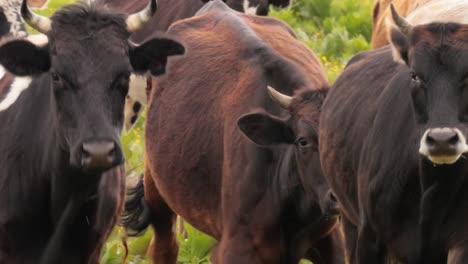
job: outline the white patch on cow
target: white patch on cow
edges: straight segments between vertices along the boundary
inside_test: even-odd
[[[124,112],[124,126],[127,131],[130,130],[133,125],[135,120],[137,119],[143,108],[147,103],[146,88],[147,90],[147,81],[148,75],[139,75],[131,74],[130,79],[128,96],[126,98]],[[134,104],[141,104],[139,111],[134,111]]]
[[[131,74],[130,78],[129,89],[128,95],[135,100],[145,105],[147,104],[146,91],[147,84],[147,80],[148,76],[146,75],[139,75]]]
[[[257,14],[257,10],[258,6],[256,7],[250,6],[250,4],[249,0],[244,0],[243,5],[244,13],[250,15],[255,15]]]
[[[21,38],[27,36],[27,33],[20,14],[20,8],[23,0],[0,0],[0,5],[6,18],[10,24],[10,29],[8,37]]]
[[[464,153],[468,152],[468,147],[466,143],[466,139],[459,129],[455,128],[449,128],[445,127],[443,128],[439,128],[427,129],[423,135],[421,139],[420,144],[419,153],[425,156],[432,162],[437,165],[448,164],[452,164],[456,162]],[[457,133],[459,140],[456,145],[456,154],[452,155],[440,155],[434,156],[430,154],[429,147],[427,144],[427,136],[429,132],[436,132],[434,131],[442,132],[447,131],[451,131],[453,130]]]
[[[420,6],[412,12],[407,16],[407,20],[410,24],[415,25],[419,25],[432,23],[436,22],[443,23],[453,23],[468,24],[468,0],[434,0]]]
[[[1,80],[4,76],[6,72],[7,71],[3,68],[4,67],[0,65],[0,78]]]
[[[48,42],[48,37],[46,35],[42,34],[33,34],[35,35],[30,35],[26,37],[26,39],[37,46],[45,46]]]
[[[16,77],[11,85],[10,90],[4,99],[0,103],[0,111],[3,111],[9,108],[18,98],[22,92],[28,88],[33,78],[29,77]]]

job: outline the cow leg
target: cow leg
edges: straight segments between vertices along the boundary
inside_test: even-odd
[[[376,234],[368,222],[364,221],[361,226],[359,230],[358,236],[356,262],[354,263],[363,264],[374,264],[385,263],[385,252],[384,247],[379,240]]]
[[[176,215],[168,206],[161,196],[155,185],[153,180],[148,170],[146,170],[144,178],[145,198],[151,212],[151,222],[154,232],[154,236],[150,246],[148,249],[148,254],[154,264],[164,263],[165,264],[177,264],[178,245],[174,231],[174,227],[176,220]]]

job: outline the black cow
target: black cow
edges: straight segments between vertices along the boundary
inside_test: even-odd
[[[413,26],[399,16],[392,5],[392,13],[396,26],[392,26],[390,33],[391,46],[360,54],[354,58],[330,90],[322,108],[319,139],[322,167],[341,205],[348,252],[352,263],[368,264],[384,263],[385,259],[392,258],[407,263],[446,263],[449,250],[457,248],[450,261],[454,263],[468,263],[465,242],[468,238],[468,193],[468,162],[464,154],[467,150],[466,142],[468,115],[468,25],[451,22],[430,23]]]
[[[44,46],[37,46],[25,40],[10,41],[0,47],[0,62],[7,70],[16,75],[32,75],[31,84],[8,109],[0,112],[0,123],[9,125],[0,125],[0,263],[40,263],[45,264],[62,263],[97,263],[102,245],[114,224],[121,209],[124,192],[124,176],[121,166],[123,159],[119,138],[122,125],[124,101],[128,88],[128,79],[131,72],[161,74],[164,70],[167,56],[184,53],[184,48],[178,43],[168,39],[152,39],[135,48],[127,41],[130,34],[140,28],[156,10],[156,1],[152,0],[142,12],[127,16],[112,13],[84,3],[69,5],[55,12],[50,19],[37,15],[30,11],[25,1],[21,4],[21,14],[27,23],[48,36],[49,42]],[[11,100],[9,93],[0,97],[4,100]]]

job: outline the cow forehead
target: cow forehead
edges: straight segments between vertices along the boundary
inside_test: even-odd
[[[468,52],[468,25],[464,25],[451,23],[446,24],[444,23],[435,23],[427,25],[418,26],[413,29],[411,33],[411,38],[412,54],[426,54],[433,57],[437,56],[441,63],[447,60],[451,60],[451,63],[455,63],[454,59],[461,59],[460,56]],[[427,55],[417,57],[422,58]]]
[[[76,4],[67,6],[57,12],[51,17],[52,21],[52,28],[49,37],[53,46],[60,53],[70,50],[74,50],[87,49],[93,52],[88,45],[102,46],[108,49],[125,49],[127,45],[127,41],[130,35],[127,31],[124,17],[120,14],[108,13],[103,10],[99,10],[93,5]],[[95,53],[100,53],[96,49]]]

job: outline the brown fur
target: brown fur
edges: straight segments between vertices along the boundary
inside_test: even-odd
[[[378,48],[389,44],[387,36],[387,27],[385,22],[387,18],[391,19],[390,4],[393,3],[396,9],[400,15],[404,17],[414,10],[419,6],[431,1],[431,0],[377,0],[374,2],[373,13],[373,29],[371,41],[371,46],[374,48]]]
[[[0,102],[3,100],[10,90],[11,84],[13,83],[14,79],[14,75],[11,74],[7,72],[6,71],[4,75],[0,80]]]
[[[145,137],[146,147],[145,197],[151,211],[151,223],[157,234],[150,249],[153,263],[176,263],[177,247],[172,231],[176,213],[200,230],[216,238],[219,242],[212,255],[214,263],[296,263],[302,257],[315,256],[314,263],[343,263],[341,251],[335,247],[341,245],[340,236],[326,236],[333,232],[337,221],[330,219],[320,224],[322,228],[309,230],[307,225],[321,219],[320,209],[304,220],[286,212],[298,206],[319,208],[318,202],[328,189],[323,179],[310,175],[304,179],[295,179],[286,173],[282,178],[274,178],[271,166],[277,163],[285,146],[263,148],[255,145],[242,134],[237,126],[238,117],[256,108],[261,108],[270,113],[286,117],[288,112],[279,108],[267,95],[266,84],[271,85],[283,93],[291,95],[300,88],[317,89],[328,85],[322,68],[316,56],[297,40],[289,27],[275,19],[247,16],[228,9],[221,1],[214,1],[199,12],[198,16],[175,23],[167,32],[183,42],[188,51],[185,57],[169,61],[167,75],[157,79],[150,96]],[[319,113],[308,118],[307,113],[318,110],[313,104],[304,104],[296,99],[307,93],[298,93],[291,107],[294,118],[304,118],[314,125]],[[315,190],[306,193],[308,199],[294,199],[297,188],[311,187]],[[309,245],[319,246],[324,244],[319,254],[309,253]],[[319,162],[313,164],[319,170]]]

